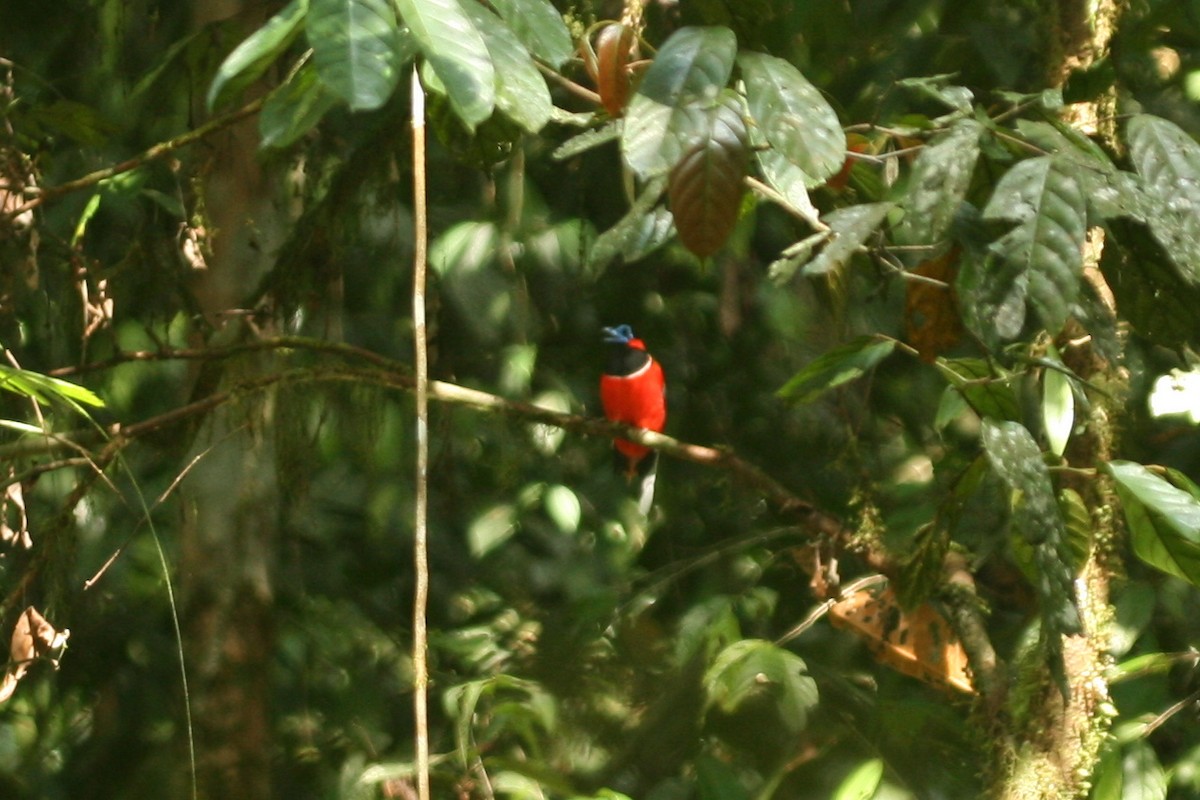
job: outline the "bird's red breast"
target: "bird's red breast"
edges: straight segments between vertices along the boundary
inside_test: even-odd
[[[664,429],[666,419],[665,380],[662,368],[646,351],[644,343],[639,339],[631,339],[623,346],[633,352],[617,354],[609,368],[601,377],[600,392],[605,415],[610,420],[658,432]],[[629,459],[632,467],[649,452],[649,448],[627,440],[618,439],[614,442],[617,450]]]

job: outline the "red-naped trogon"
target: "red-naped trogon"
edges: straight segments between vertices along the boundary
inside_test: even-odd
[[[648,353],[642,340],[635,337],[629,324],[603,329],[604,341],[609,347],[608,363],[600,382],[600,393],[605,416],[610,420],[657,432],[663,432],[666,418],[665,380],[662,368]],[[615,439],[614,452],[618,469],[630,481],[638,479],[639,507],[644,515],[649,512],[653,496],[658,453],[642,445],[623,439]]]

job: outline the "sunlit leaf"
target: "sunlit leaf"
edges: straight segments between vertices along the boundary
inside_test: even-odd
[[[966,196],[979,155],[982,126],[976,120],[967,118],[959,121],[944,133],[936,137],[920,151],[914,163],[903,205],[905,216],[896,229],[896,239],[905,244],[936,244],[946,236],[958,207]]]
[[[476,558],[482,558],[504,543],[515,533],[517,512],[513,505],[505,503],[494,506],[476,517],[470,524],[467,530],[467,540],[472,555]]]
[[[354,110],[370,110],[382,106],[390,97],[398,82],[402,56],[399,28],[393,9],[386,0],[310,0],[311,5],[306,23],[306,33],[313,50],[313,62],[322,81]]]
[[[642,178],[666,174],[695,142],[698,133],[693,126],[705,122],[689,112],[695,104],[711,104],[729,81],[736,51],[736,38],[731,30],[719,27],[685,27],[676,31],[663,43],[626,110],[622,141],[622,148],[626,162]]]
[[[554,68],[559,68],[574,53],[570,34],[558,10],[546,0],[491,0],[491,4],[512,31],[531,53],[545,61]]]
[[[1164,800],[1167,796],[1168,783],[1166,774],[1150,744],[1142,740],[1120,743],[1112,742],[1101,755],[1094,780],[1094,789],[1090,797],[1094,800]]]
[[[868,238],[875,233],[893,207],[892,203],[869,203],[840,208],[822,217],[822,221],[828,226],[833,234],[817,255],[803,267],[803,274],[810,276],[822,275],[836,271],[863,247]]]
[[[1048,330],[1055,332],[1061,329],[1079,292],[1079,281],[1082,269],[1082,251],[1086,230],[1086,198],[1069,164],[1051,157],[1038,157],[1020,162],[1002,177],[983,212],[983,219],[1011,221],[1017,223],[1013,229],[992,244],[991,250],[997,259],[1011,265],[1016,272],[1015,280],[1022,283],[1028,300]]]
[[[65,380],[23,369],[0,365],[0,388],[45,403],[56,401],[63,402],[71,406],[81,413],[86,413],[80,406],[104,407],[104,402],[95,394],[86,388]]]
[[[497,77],[495,90],[497,107],[530,134],[538,132],[550,118],[552,104],[549,90],[545,81],[533,63],[528,52],[516,36],[502,21],[478,4],[472,2],[464,5],[464,9],[485,41]]]
[[[1146,193],[1156,202],[1153,214],[1146,220],[1153,234],[1170,256],[1181,276],[1193,284],[1200,283],[1200,145],[1186,132],[1173,123],[1155,116],[1140,114],[1130,118],[1126,131],[1131,160],[1144,182]]]
[[[1200,586],[1200,500],[1189,493],[1172,485],[1140,464],[1127,461],[1113,461],[1106,466],[1114,479],[1130,531],[1132,547],[1137,556],[1150,565]]]
[[[561,485],[555,485],[548,488],[543,500],[547,514],[563,534],[570,534],[576,532],[580,523],[582,511],[580,502],[577,495],[568,487]]]
[[[869,800],[875,795],[883,778],[884,764],[881,759],[876,758],[865,761],[860,764],[840,783],[832,797],[832,800]]]
[[[211,83],[206,98],[207,107],[211,111],[223,107],[263,75],[266,71],[287,49],[300,31],[308,6],[308,0],[294,0],[273,16],[260,28],[233,50],[223,61]]]
[[[1074,425],[1075,413],[1074,394],[1070,379],[1060,369],[1046,368],[1042,376],[1042,420],[1050,450],[1056,456],[1062,457]],[[1057,361],[1057,353],[1052,351],[1052,355]]]
[[[492,114],[496,101],[496,70],[483,37],[457,0],[395,0],[396,5],[425,57],[440,80],[456,112],[468,129],[472,130]]]
[[[966,87],[950,83],[955,76],[943,74],[930,76],[910,77],[904,78],[896,82],[898,87],[911,90],[924,97],[935,100],[956,111],[969,114],[972,109],[973,93]]]
[[[846,139],[836,114],[824,97],[795,66],[781,58],[760,53],[742,52],[737,59],[746,87],[746,94],[750,112],[771,147],[801,171],[807,188],[818,186],[840,169],[845,159]]]
[[[869,337],[860,337],[820,356],[789,380],[777,393],[779,397],[801,403],[810,402],[824,392],[858,378],[878,364],[892,352],[896,344],[894,340]]]

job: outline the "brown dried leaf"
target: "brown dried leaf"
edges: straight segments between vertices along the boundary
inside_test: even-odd
[[[6,701],[14,692],[17,684],[25,675],[33,661],[39,658],[47,658],[57,669],[57,665],[71,632],[67,629],[59,631],[32,605],[22,612],[15,625],[10,643],[10,661],[6,674],[0,682],[0,702]]]
[[[965,651],[950,625],[930,603],[923,603],[911,612],[903,612],[891,587],[878,590],[865,589],[853,593],[834,604],[829,613],[832,624],[836,627],[852,630],[866,641],[876,659],[896,670],[933,686],[968,693],[974,693]]]
[[[917,350],[924,361],[933,362],[938,355],[952,348],[962,337],[963,325],[957,309],[954,285],[959,250],[956,246],[943,255],[924,262],[912,270],[912,274],[938,281],[943,285],[913,279],[908,282],[905,315],[907,341]]]
[[[29,549],[33,545],[28,530],[28,522],[22,488],[20,482],[15,482],[10,484],[5,488],[3,497],[0,501],[0,542],[9,545],[19,545],[25,549]]]

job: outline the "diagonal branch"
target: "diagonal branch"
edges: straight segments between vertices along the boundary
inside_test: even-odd
[[[14,219],[26,212],[62,195],[94,186],[117,175],[134,170],[149,162],[160,158],[176,150],[200,140],[260,110],[265,98],[260,98],[249,103],[239,109],[214,119],[195,129],[150,147],[138,155],[112,166],[98,170],[73,180],[40,190],[37,195],[3,214],[7,218]]]
[[[608,439],[622,438],[638,442],[672,457],[721,470],[758,495],[780,516],[804,529],[810,536],[824,538],[840,550],[857,554],[871,569],[893,578],[900,572],[898,560],[893,555],[863,540],[834,516],[818,508],[729,448],[706,446],[590,416],[560,412],[448,382],[429,381],[429,396],[432,401],[469,407],[525,423],[548,425],[576,434]],[[109,427],[108,434],[128,441],[204,415],[226,402],[279,386],[336,382],[354,383],[413,393],[416,384],[406,365],[371,351],[349,345],[292,337],[245,342],[221,348],[127,352],[100,364],[54,372],[60,376],[111,367],[128,361],[189,360],[232,358],[252,352],[276,350],[284,354],[304,352],[325,357],[324,363],[289,368],[230,385],[223,390],[160,415],[130,425]],[[945,570],[953,590],[940,597],[951,623],[968,653],[976,683],[988,708],[996,708],[1005,686],[1003,667],[987,635],[986,620],[968,572],[948,562]],[[0,447],[0,460],[57,452],[68,446],[62,441],[32,438]],[[94,430],[57,437],[76,444],[96,443],[100,438]]]

